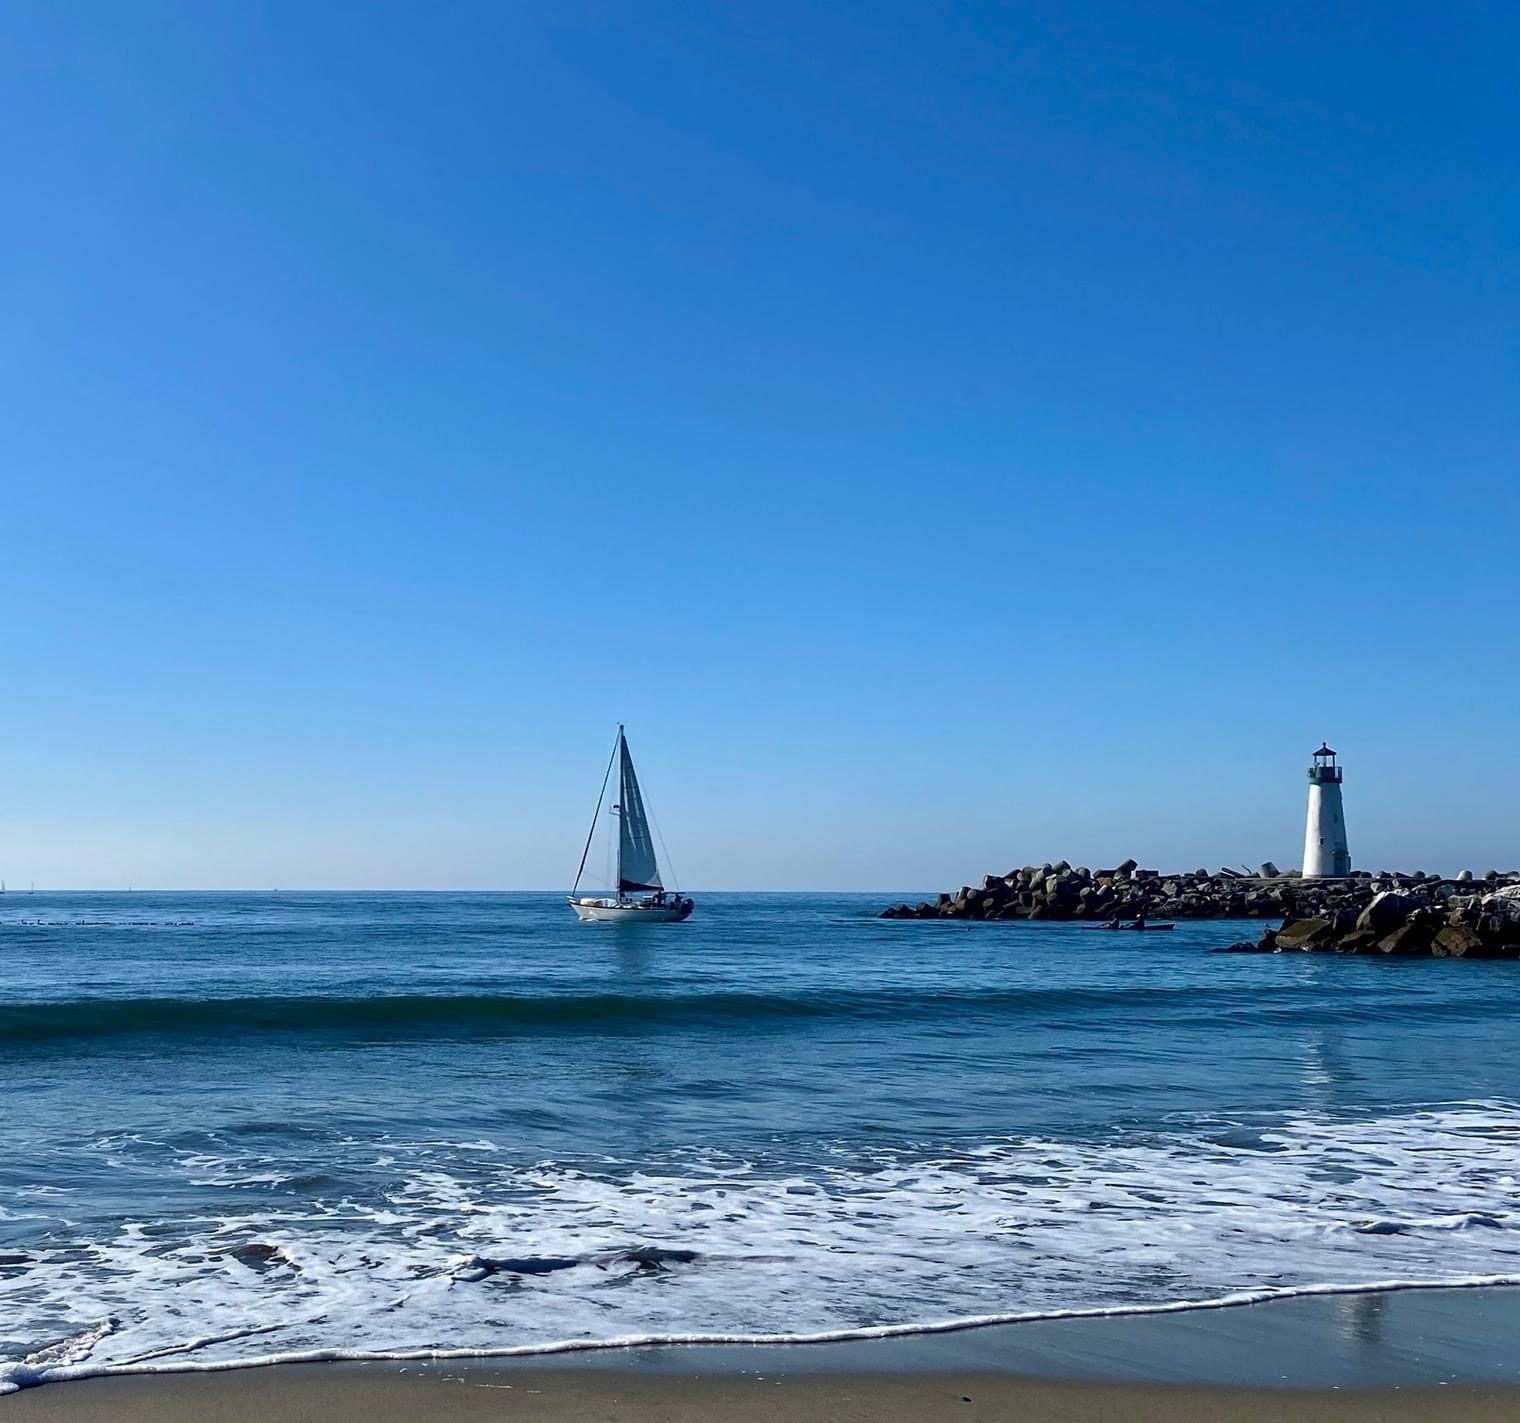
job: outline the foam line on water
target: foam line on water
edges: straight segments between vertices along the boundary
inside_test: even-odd
[[[150,1217],[78,1216],[71,1197],[12,1230],[15,1249],[0,1266],[0,1353],[15,1380],[63,1366],[98,1368],[174,1362],[188,1350],[217,1359],[423,1357],[445,1343],[469,1357],[642,1340],[781,1341],[868,1338],[944,1319],[949,1327],[1282,1296],[1337,1280],[1341,1289],[1407,1284],[1509,1283],[1520,1258],[1520,1107],[1490,1100],[1359,1118],[1311,1115],[1170,1119],[1164,1129],[1072,1138],[1025,1136],[929,1147],[810,1141],[764,1152],[678,1147],[629,1159],[524,1160],[484,1139],[425,1131],[416,1139],[257,1133],[105,1134],[87,1145],[124,1183],[151,1182]],[[20,1207],[34,1186],[13,1191]]]
[[[376,1350],[321,1348],[237,1359],[186,1360],[35,1366],[23,1363],[0,1364],[0,1395],[43,1384],[102,1377],[224,1372],[240,1369],[331,1362],[411,1362],[525,1358],[662,1346],[802,1346],[923,1336],[1045,1321],[1152,1316],[1238,1307],[1312,1296],[1348,1296],[1437,1289],[1507,1288],[1520,1286],[1520,1273],[1430,1280],[1387,1280],[1355,1284],[1332,1283],[1236,1291],[1213,1299],[981,1315],[917,1323],[893,1324],[795,1334],[653,1333],[598,1339],[576,1339],[496,1347]],[[198,1348],[215,1341],[195,1341],[182,1348]]]

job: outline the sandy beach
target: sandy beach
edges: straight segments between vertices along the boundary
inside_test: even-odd
[[[425,1415],[460,1421],[508,1416],[579,1423],[609,1420],[895,1420],[985,1417],[1030,1420],[1510,1419],[1520,1414],[1520,1368],[1511,1345],[1520,1319],[1520,1290],[1441,1289],[1297,1299],[1268,1304],[1150,1316],[1053,1321],[900,1339],[817,1346],[665,1347],[498,1361],[281,1365],[220,1372],[122,1376],[56,1383],[15,1394],[0,1406],[18,1419],[246,1422],[271,1418],[383,1423]]]
[[[250,1423],[269,1419],[377,1423],[432,1417],[454,1423],[509,1417],[560,1423],[640,1423],[644,1420],[722,1420],[726,1423],[807,1423],[992,1418],[1044,1423],[1112,1423],[1140,1419],[1235,1423],[1290,1423],[1294,1420],[1510,1420],[1520,1408],[1520,1392],[1504,1389],[1415,1389],[1359,1393],[1064,1382],[975,1374],[736,1376],[654,1377],[564,1369],[536,1373],[530,1383],[470,1374],[437,1375],[304,1366],[150,1380],[95,1380],[41,1390],[4,1405],[22,1418],[139,1423]]]

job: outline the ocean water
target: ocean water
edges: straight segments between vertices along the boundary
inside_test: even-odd
[[[1075,925],[881,922],[873,911],[904,896],[699,895],[696,917],[680,926],[580,926],[555,894],[15,894],[0,903],[0,1387],[104,1367],[182,1366],[328,1351],[494,1350],[627,1338],[843,1334],[974,1318],[1138,1309],[1369,1283],[1520,1279],[1520,965],[1210,954],[1259,925],[1186,924],[1170,935],[1106,934]]]

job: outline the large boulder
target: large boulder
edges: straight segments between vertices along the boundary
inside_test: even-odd
[[[1380,938],[1377,947],[1382,954],[1398,956],[1419,956],[1428,954],[1431,950],[1432,936],[1428,926],[1418,923],[1407,923]]]
[[[1329,947],[1336,936],[1336,927],[1332,920],[1317,917],[1291,921],[1284,925],[1276,934],[1276,947],[1281,950],[1302,950]]]
[[[1355,927],[1360,930],[1368,930],[1381,935],[1386,934],[1403,925],[1415,905],[1409,896],[1393,891],[1382,891],[1359,914]]]
[[[1505,914],[1495,914],[1484,912],[1479,919],[1477,927],[1485,942],[1496,956],[1512,957],[1520,950],[1520,920]]]
[[[1476,928],[1463,924],[1449,924],[1435,933],[1431,949],[1432,955],[1446,957],[1482,957],[1487,955],[1488,950],[1483,937]]]

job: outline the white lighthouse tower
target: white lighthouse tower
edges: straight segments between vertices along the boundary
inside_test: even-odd
[[[1307,772],[1309,782],[1308,803],[1302,873],[1304,878],[1339,877],[1349,875],[1351,867],[1342,802],[1342,770],[1335,762],[1336,752],[1323,743],[1313,755],[1313,763]]]

